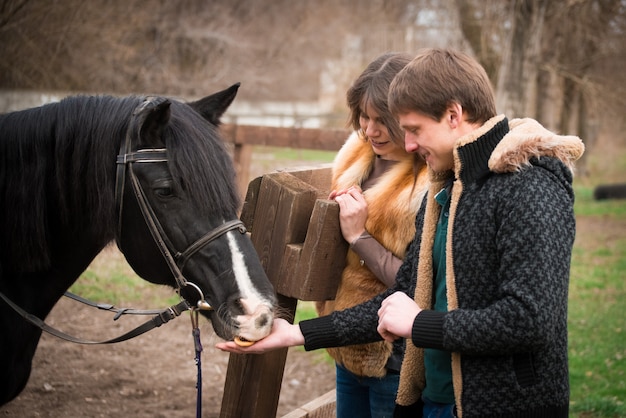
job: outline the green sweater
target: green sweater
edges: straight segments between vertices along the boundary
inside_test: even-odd
[[[448,311],[446,280],[446,247],[449,213],[450,208],[451,184],[435,195],[435,201],[442,206],[433,247],[434,284],[433,291],[434,310],[444,312]],[[430,400],[438,403],[451,404],[455,403],[452,379],[451,360],[450,352],[436,349],[425,349],[425,356],[426,384],[423,395]]]

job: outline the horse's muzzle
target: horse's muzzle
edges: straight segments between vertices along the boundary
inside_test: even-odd
[[[245,298],[240,300],[244,313],[235,317],[236,325],[234,332],[235,336],[248,341],[257,341],[267,336],[271,331],[273,323],[274,313],[273,306],[263,303],[255,303]]]

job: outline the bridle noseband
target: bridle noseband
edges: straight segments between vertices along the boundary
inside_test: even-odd
[[[187,261],[198,251],[211,242],[227,232],[236,229],[242,234],[246,234],[246,229],[242,221],[237,219],[226,222],[206,234],[191,244],[183,251],[177,251],[165,232],[146,197],[145,193],[133,169],[135,163],[155,163],[168,161],[166,148],[150,148],[131,151],[131,129],[129,128],[125,139],[120,148],[120,152],[117,158],[117,165],[115,195],[118,218],[117,239],[118,245],[121,249],[124,190],[127,171],[134,193],[135,197],[147,226],[153,238],[169,267],[177,284],[179,293],[185,287],[189,286],[195,289],[200,296],[196,308],[203,310],[212,310],[211,305],[207,302],[201,289],[195,284],[186,280],[182,272]],[[144,108],[145,104],[137,109]]]

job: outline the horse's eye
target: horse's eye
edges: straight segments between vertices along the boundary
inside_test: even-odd
[[[164,179],[155,182],[152,186],[153,191],[157,196],[164,197],[169,197],[173,196],[174,192],[172,185],[172,181],[169,179]]]
[[[173,193],[172,188],[168,187],[160,187],[162,188],[158,188],[154,189],[154,193],[159,196],[163,197],[167,197],[172,196]]]

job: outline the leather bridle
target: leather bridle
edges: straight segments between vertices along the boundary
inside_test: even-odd
[[[177,251],[158,220],[133,169],[135,164],[160,163],[168,161],[166,149],[162,148],[131,150],[131,140],[132,130],[129,128],[117,159],[116,186],[115,195],[118,218],[118,227],[117,236],[118,246],[121,250],[121,242],[123,221],[124,191],[127,172],[137,202],[147,226],[153,238],[169,267],[177,284],[179,294],[183,297],[181,290],[189,285],[198,292],[199,298],[195,306],[190,304],[192,325],[192,334],[194,338],[195,356],[197,371],[197,384],[196,417],[200,418],[202,414],[202,378],[201,357],[202,348],[198,323],[198,311],[203,310],[213,310],[211,306],[206,300],[202,291],[199,286],[185,279],[182,272],[187,261],[198,251],[211,242],[229,231],[237,229],[242,234],[247,233],[243,222],[237,219],[226,222],[205,234],[182,251]],[[138,107],[139,111],[146,103]]]
[[[182,272],[187,261],[198,251],[211,242],[227,232],[236,229],[242,234],[246,234],[246,229],[242,221],[238,219],[228,221],[207,233],[187,247],[184,251],[177,251],[161,225],[149,202],[143,189],[133,169],[134,164],[158,163],[168,161],[166,148],[150,148],[131,151],[131,129],[128,129],[125,140],[120,147],[120,152],[117,158],[117,165],[115,195],[118,218],[118,226],[117,237],[118,245],[121,249],[120,242],[122,234],[122,226],[124,199],[124,191],[127,173],[137,202],[147,226],[153,238],[169,267],[177,284],[178,292],[185,287],[190,286],[198,292],[200,297],[197,303],[197,309],[208,310],[213,309],[206,300],[202,291],[197,285],[186,280]]]

